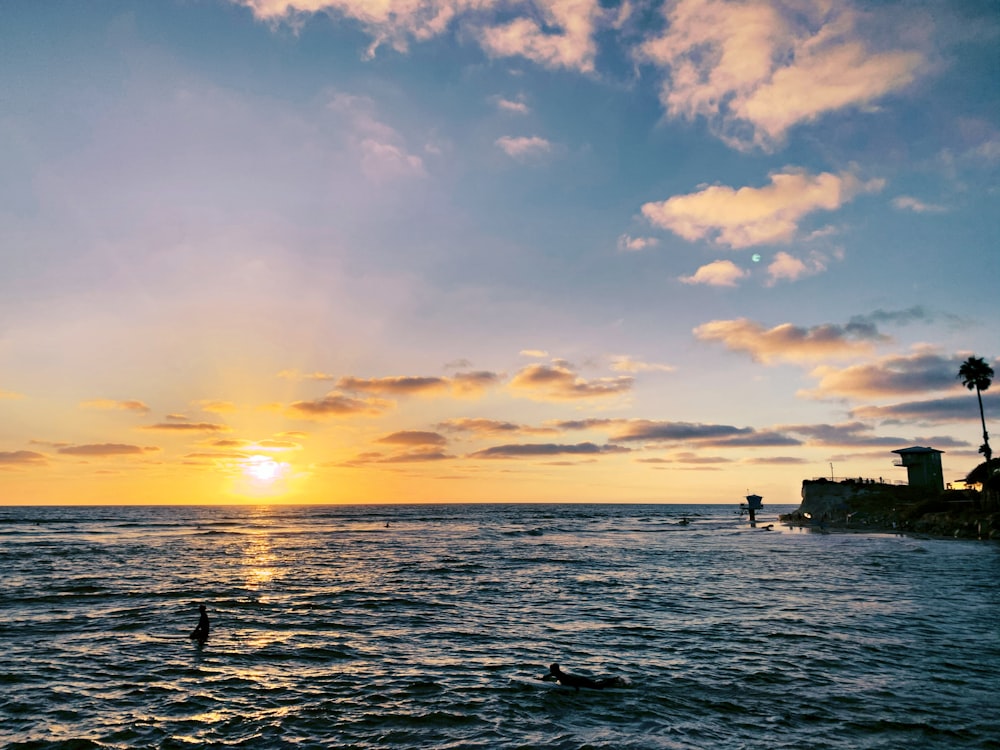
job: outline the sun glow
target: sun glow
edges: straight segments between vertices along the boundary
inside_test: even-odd
[[[276,461],[268,456],[255,455],[248,458],[243,464],[243,471],[246,476],[259,482],[268,484],[273,482],[283,476],[288,468],[288,464]]]

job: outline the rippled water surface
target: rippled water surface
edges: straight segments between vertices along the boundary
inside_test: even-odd
[[[1000,546],[995,543],[751,528],[729,506],[603,505],[0,508],[0,744],[6,747],[526,748],[1000,748]],[[571,672],[628,677],[625,689],[576,692],[536,680],[554,660]],[[202,601],[207,604],[214,631],[203,649],[188,639]]]

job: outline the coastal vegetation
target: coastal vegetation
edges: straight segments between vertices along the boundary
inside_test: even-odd
[[[982,483],[983,487],[984,502],[989,508],[997,509],[1000,504],[1000,495],[993,479],[992,453],[989,443],[989,438],[985,420],[985,416],[981,393],[987,391],[994,376],[994,370],[987,364],[983,358],[971,356],[960,365],[957,376],[965,387],[976,392],[983,433],[983,443],[978,451],[983,454],[985,461],[985,476]]]
[[[963,538],[1000,539],[1000,476],[996,472],[992,456],[981,394],[990,388],[995,371],[983,358],[971,356],[961,364],[957,376],[965,387],[976,392],[981,421],[983,442],[979,449],[985,460],[966,475],[964,488],[939,491],[927,487],[887,484],[881,481],[854,479],[837,482],[823,478],[803,481],[801,506],[795,511],[779,518],[790,525],[811,526],[823,531],[832,529],[903,532]]]

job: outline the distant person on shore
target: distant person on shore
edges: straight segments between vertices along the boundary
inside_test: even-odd
[[[210,630],[210,624],[205,604],[199,605],[200,616],[198,624],[190,635],[191,639],[196,641],[200,645],[204,645],[208,639]]]
[[[544,681],[557,681],[562,685],[575,688],[578,692],[581,687],[593,689],[602,689],[614,687],[622,687],[628,683],[622,677],[612,677],[595,680],[585,676],[575,675],[563,672],[557,664],[550,664],[549,673],[540,678]]]

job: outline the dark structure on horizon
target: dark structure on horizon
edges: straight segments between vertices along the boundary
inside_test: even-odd
[[[945,487],[941,459],[942,451],[928,447],[912,447],[892,451],[900,456],[901,461],[895,465],[906,467],[908,484],[911,488],[931,491],[939,493],[944,492]]]

